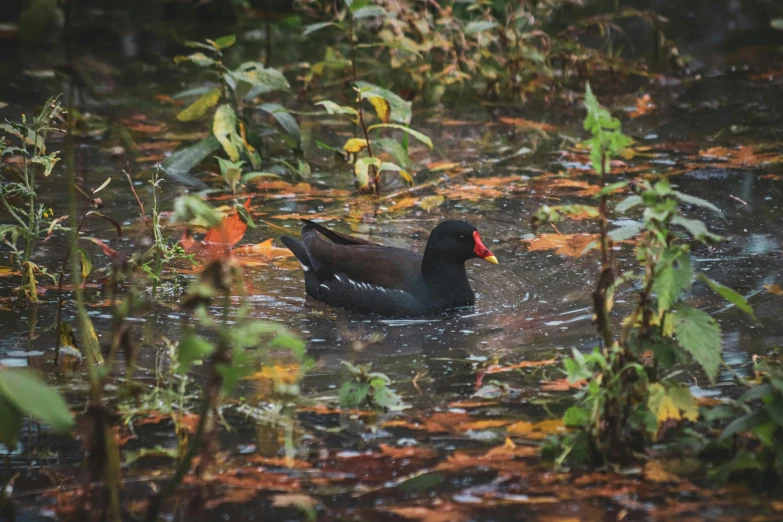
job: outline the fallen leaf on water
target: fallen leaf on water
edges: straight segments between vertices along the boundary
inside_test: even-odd
[[[485,407],[499,404],[497,400],[465,400],[463,401],[457,401],[449,403],[448,406],[450,408],[458,408],[465,409]]]
[[[160,102],[178,106],[184,105],[184,101],[180,100],[174,100],[170,95],[157,94],[153,96],[155,100]]]
[[[452,169],[460,166],[460,164],[456,162],[442,161],[432,162],[425,165],[426,168],[433,172],[443,171]]]
[[[517,422],[507,427],[506,430],[509,435],[513,435],[522,436],[528,439],[539,440],[543,439],[549,435],[566,432],[566,428],[561,419],[551,419],[535,423],[524,421]]]
[[[130,118],[122,120],[123,124],[125,124],[127,128],[135,132],[149,134],[157,134],[164,131],[168,128],[164,122],[154,122],[148,121],[145,115],[137,115]]]
[[[521,240],[528,243],[528,251],[538,251],[555,250],[556,254],[564,255],[572,257],[576,257],[580,256],[591,242],[598,240],[598,234],[584,234],[539,234],[535,238]]]
[[[660,462],[656,461],[649,461],[645,464],[644,473],[645,478],[654,482],[680,482],[679,477],[668,472],[664,469]]]
[[[646,94],[640,98],[636,99],[636,106],[635,110],[630,113],[630,117],[635,118],[647,114],[657,108],[651,101],[651,98],[649,94]]]
[[[311,508],[315,507],[318,502],[316,499],[308,495],[302,494],[280,494],[272,496],[272,507],[288,507]]]
[[[416,206],[423,209],[427,212],[429,212],[439,207],[444,201],[444,196],[440,195],[434,196],[427,196],[416,202]]]
[[[248,380],[262,380],[266,379],[270,380],[274,380],[282,383],[289,384],[295,383],[299,378],[300,367],[297,363],[287,364],[278,364],[270,365],[266,365],[261,368],[261,370],[247,377]]]
[[[549,132],[557,131],[557,127],[549,124],[538,122],[521,118],[502,117],[498,120],[505,125],[513,125],[514,127],[530,129],[537,129]]]
[[[783,295],[783,287],[782,287],[778,285],[768,284],[769,285],[764,285],[764,288],[770,293],[776,295]]]
[[[139,163],[151,163],[158,162],[164,159],[164,156],[161,154],[153,154],[151,155],[142,157],[138,157],[134,160]]]
[[[427,448],[415,447],[405,447],[399,448],[380,443],[379,447],[383,455],[395,459],[412,459],[410,458],[426,460],[437,458],[438,454],[435,450]]]
[[[573,389],[580,389],[587,385],[587,380],[578,380],[570,383],[567,377],[553,381],[541,381],[540,389],[543,391],[567,391]]]
[[[489,374],[501,373],[511,371],[515,369],[529,367],[545,366],[557,363],[557,358],[554,359],[535,361],[523,361],[519,363],[507,366],[492,365],[482,370],[484,373]]]
[[[436,507],[430,508],[417,506],[405,507],[398,507],[386,508],[386,510],[406,519],[424,522],[462,522],[469,519],[468,514],[461,511],[459,507],[451,504],[441,504]]]
[[[777,180],[775,181],[783,180],[783,175],[778,175],[770,173],[760,176],[763,179],[768,179]]]
[[[20,274],[20,272],[16,270],[11,267],[5,266],[0,266],[0,277],[13,276],[21,275]]]
[[[743,145],[735,148],[715,147],[698,152],[702,158],[717,158],[726,162],[715,165],[719,166],[731,168],[738,168],[746,166],[756,166],[767,163],[780,161],[780,156],[776,152],[760,153],[757,152],[756,147]]]
[[[234,251],[237,255],[244,256],[260,256],[271,259],[284,256],[288,257],[293,255],[291,251],[287,248],[274,246],[272,243],[274,239],[270,238],[260,243],[252,245],[243,245],[234,249]]]
[[[436,412],[427,417],[421,417],[411,422],[403,420],[395,420],[389,421],[383,424],[384,427],[402,427],[415,430],[422,430],[431,433],[463,433],[467,431],[471,431],[501,427],[512,422],[508,420],[497,419],[477,420],[473,418],[466,412]]]
[[[229,215],[223,217],[221,224],[208,230],[202,243],[206,245],[212,257],[217,258],[225,255],[228,250],[239,242],[243,237],[247,228],[247,224],[243,222],[238,212],[234,208]],[[250,197],[244,202],[244,207],[249,210],[250,206]]]
[[[290,220],[313,219],[317,219],[320,221],[328,221],[340,219],[340,218],[336,216],[332,216],[315,214],[279,214],[270,217],[273,219]]]

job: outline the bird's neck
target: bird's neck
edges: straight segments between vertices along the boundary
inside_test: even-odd
[[[441,291],[452,293],[468,292],[472,295],[465,268],[464,261],[457,261],[445,260],[441,257],[436,257],[430,250],[425,250],[422,263],[422,273],[425,279],[431,286],[438,287]]]

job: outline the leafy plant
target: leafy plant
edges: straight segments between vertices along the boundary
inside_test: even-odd
[[[8,181],[4,179],[0,185],[0,201],[14,222],[10,224],[0,224],[0,239],[11,252],[13,263],[19,268],[21,275],[19,298],[37,302],[36,274],[42,274],[54,278],[46,269],[32,262],[31,258],[37,242],[46,233],[50,234],[61,229],[60,223],[63,218],[55,218],[52,209],[47,208],[40,202],[36,189],[36,179],[39,173],[48,178],[59,159],[58,152],[46,153],[46,141],[50,132],[60,130],[53,126],[62,113],[59,97],[53,97],[48,100],[37,116],[29,124],[25,114],[21,118],[21,122],[6,121],[0,128],[7,136],[12,136],[20,141],[18,147],[8,145],[4,138],[0,137],[0,157],[12,154],[20,154],[23,162],[21,170],[18,174],[20,181]],[[16,245],[21,238],[21,248]]]
[[[694,362],[701,366],[710,382],[714,382],[722,361],[720,325],[708,314],[687,304],[684,298],[694,279],[690,250],[691,242],[710,244],[724,239],[710,232],[704,222],[684,217],[680,212],[680,204],[698,205],[722,217],[721,211],[709,202],[677,191],[666,178],[653,183],[646,180],[606,183],[611,161],[631,142],[621,131],[620,122],[600,106],[588,85],[585,97],[587,112],[585,127],[593,136],[587,143],[593,168],[600,178],[599,205],[590,215],[598,218],[600,239],[587,249],[598,247],[601,252],[601,272],[593,296],[596,321],[603,347],[586,356],[574,350],[573,358],[566,359],[564,368],[570,382],[587,379],[588,384],[578,395],[580,402],[566,412],[563,422],[579,431],[555,443],[557,462],[594,460],[620,462],[632,459],[634,450],[642,450],[645,441],[656,438],[660,426],[668,421],[697,420],[698,409],[689,389],[673,379],[675,365]],[[614,295],[624,284],[636,289],[637,303],[631,314],[622,320],[619,333],[615,334],[611,316]],[[612,243],[635,239],[635,255],[638,267],[616,276],[612,254]],[[642,206],[641,220],[631,222],[609,231],[609,202],[618,199],[617,192],[630,187],[632,194],[619,198],[614,211],[625,212],[637,206]],[[753,311],[742,296],[701,273],[697,276],[722,297],[753,317]],[[578,206],[541,207],[533,219],[533,226],[556,222],[566,215],[581,210]]]
[[[391,380],[385,374],[371,371],[371,363],[357,366],[345,361],[341,362],[349,370],[349,379],[344,382],[339,391],[339,405],[343,408],[364,408],[385,411],[399,411],[408,407],[397,393],[389,387]]]
[[[186,46],[199,50],[189,55],[175,57],[175,63],[189,63],[206,70],[219,81],[219,86],[190,89],[179,96],[200,96],[177,115],[177,119],[184,122],[200,120],[214,109],[210,126],[210,136],[191,146],[176,152],[161,165],[169,174],[186,172],[212,154],[222,149],[227,158],[216,157],[224,181],[229,189],[235,194],[239,185],[260,177],[278,177],[271,172],[261,172],[262,158],[256,147],[250,144],[254,142],[249,110],[251,106],[271,115],[285,130],[284,138],[292,149],[299,150],[301,137],[299,127],[292,115],[278,103],[255,104],[256,99],[274,92],[288,90],[290,85],[282,73],[259,62],[245,62],[231,70],[224,62],[224,52],[235,44],[236,37],[231,35],[203,42],[186,42]],[[247,165],[252,172],[244,172]]]

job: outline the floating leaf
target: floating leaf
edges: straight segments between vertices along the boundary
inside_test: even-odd
[[[190,121],[195,120],[203,116],[219,102],[221,95],[221,91],[218,87],[207,92],[178,114],[176,118],[180,121]]]
[[[703,367],[711,382],[715,382],[721,362],[721,328],[715,319],[705,312],[690,307],[682,303],[677,306],[673,319],[674,328],[678,344],[685,350],[690,353],[695,361]]]
[[[528,243],[528,251],[555,250],[556,254],[564,255],[572,257],[577,257],[583,254],[588,246],[599,237],[595,234],[539,234],[535,238],[522,240]]]

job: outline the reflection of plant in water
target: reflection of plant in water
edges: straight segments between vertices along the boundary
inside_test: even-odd
[[[57,151],[46,154],[46,141],[50,132],[59,130],[51,125],[63,114],[58,96],[48,100],[38,115],[29,124],[26,115],[22,115],[21,122],[8,122],[0,125],[0,129],[8,136],[12,136],[19,140],[20,147],[11,146],[0,136],[0,158],[6,155],[19,154],[22,159],[22,168],[18,175],[21,181],[11,182],[3,180],[0,186],[0,200],[14,222],[0,225],[0,239],[10,249],[14,263],[21,271],[20,299],[38,301],[35,274],[42,274],[55,278],[43,268],[30,261],[36,243],[45,232],[50,235],[56,230],[63,229],[59,224],[63,218],[54,218],[54,212],[40,203],[36,189],[36,177],[39,172],[46,178],[50,175],[54,166],[59,160]],[[16,245],[20,238],[23,243],[21,249]]]
[[[631,460],[635,451],[641,451],[646,440],[655,440],[662,425],[668,422],[683,420],[697,421],[698,407],[688,388],[673,379],[675,364],[698,362],[712,383],[716,379],[721,362],[721,331],[717,321],[708,314],[685,303],[682,296],[691,288],[693,277],[689,240],[707,245],[723,239],[709,231],[703,222],[681,216],[679,209],[683,203],[702,207],[722,216],[721,211],[711,203],[675,190],[667,180],[606,183],[611,161],[631,143],[620,131],[620,122],[602,108],[588,86],[585,98],[587,113],[584,126],[593,136],[588,142],[592,165],[600,180],[598,209],[577,205],[542,207],[533,218],[533,226],[557,222],[564,216],[588,212],[599,221],[600,238],[587,248],[601,248],[601,273],[593,296],[596,321],[603,347],[586,356],[574,350],[573,358],[565,360],[565,370],[570,382],[589,378],[587,389],[579,394],[580,403],[566,411],[563,421],[578,431],[553,442],[557,463],[598,460],[620,462]],[[611,315],[614,294],[620,286],[629,284],[638,289],[636,308],[623,320],[619,334],[615,334]],[[638,206],[643,207],[641,221],[633,221],[609,231],[609,203],[617,192],[628,187],[634,192],[617,203],[615,210],[621,213]],[[635,254],[639,267],[616,276],[612,252],[612,242],[636,240]],[[701,274],[697,276],[721,296],[752,316],[752,311],[743,296]]]

